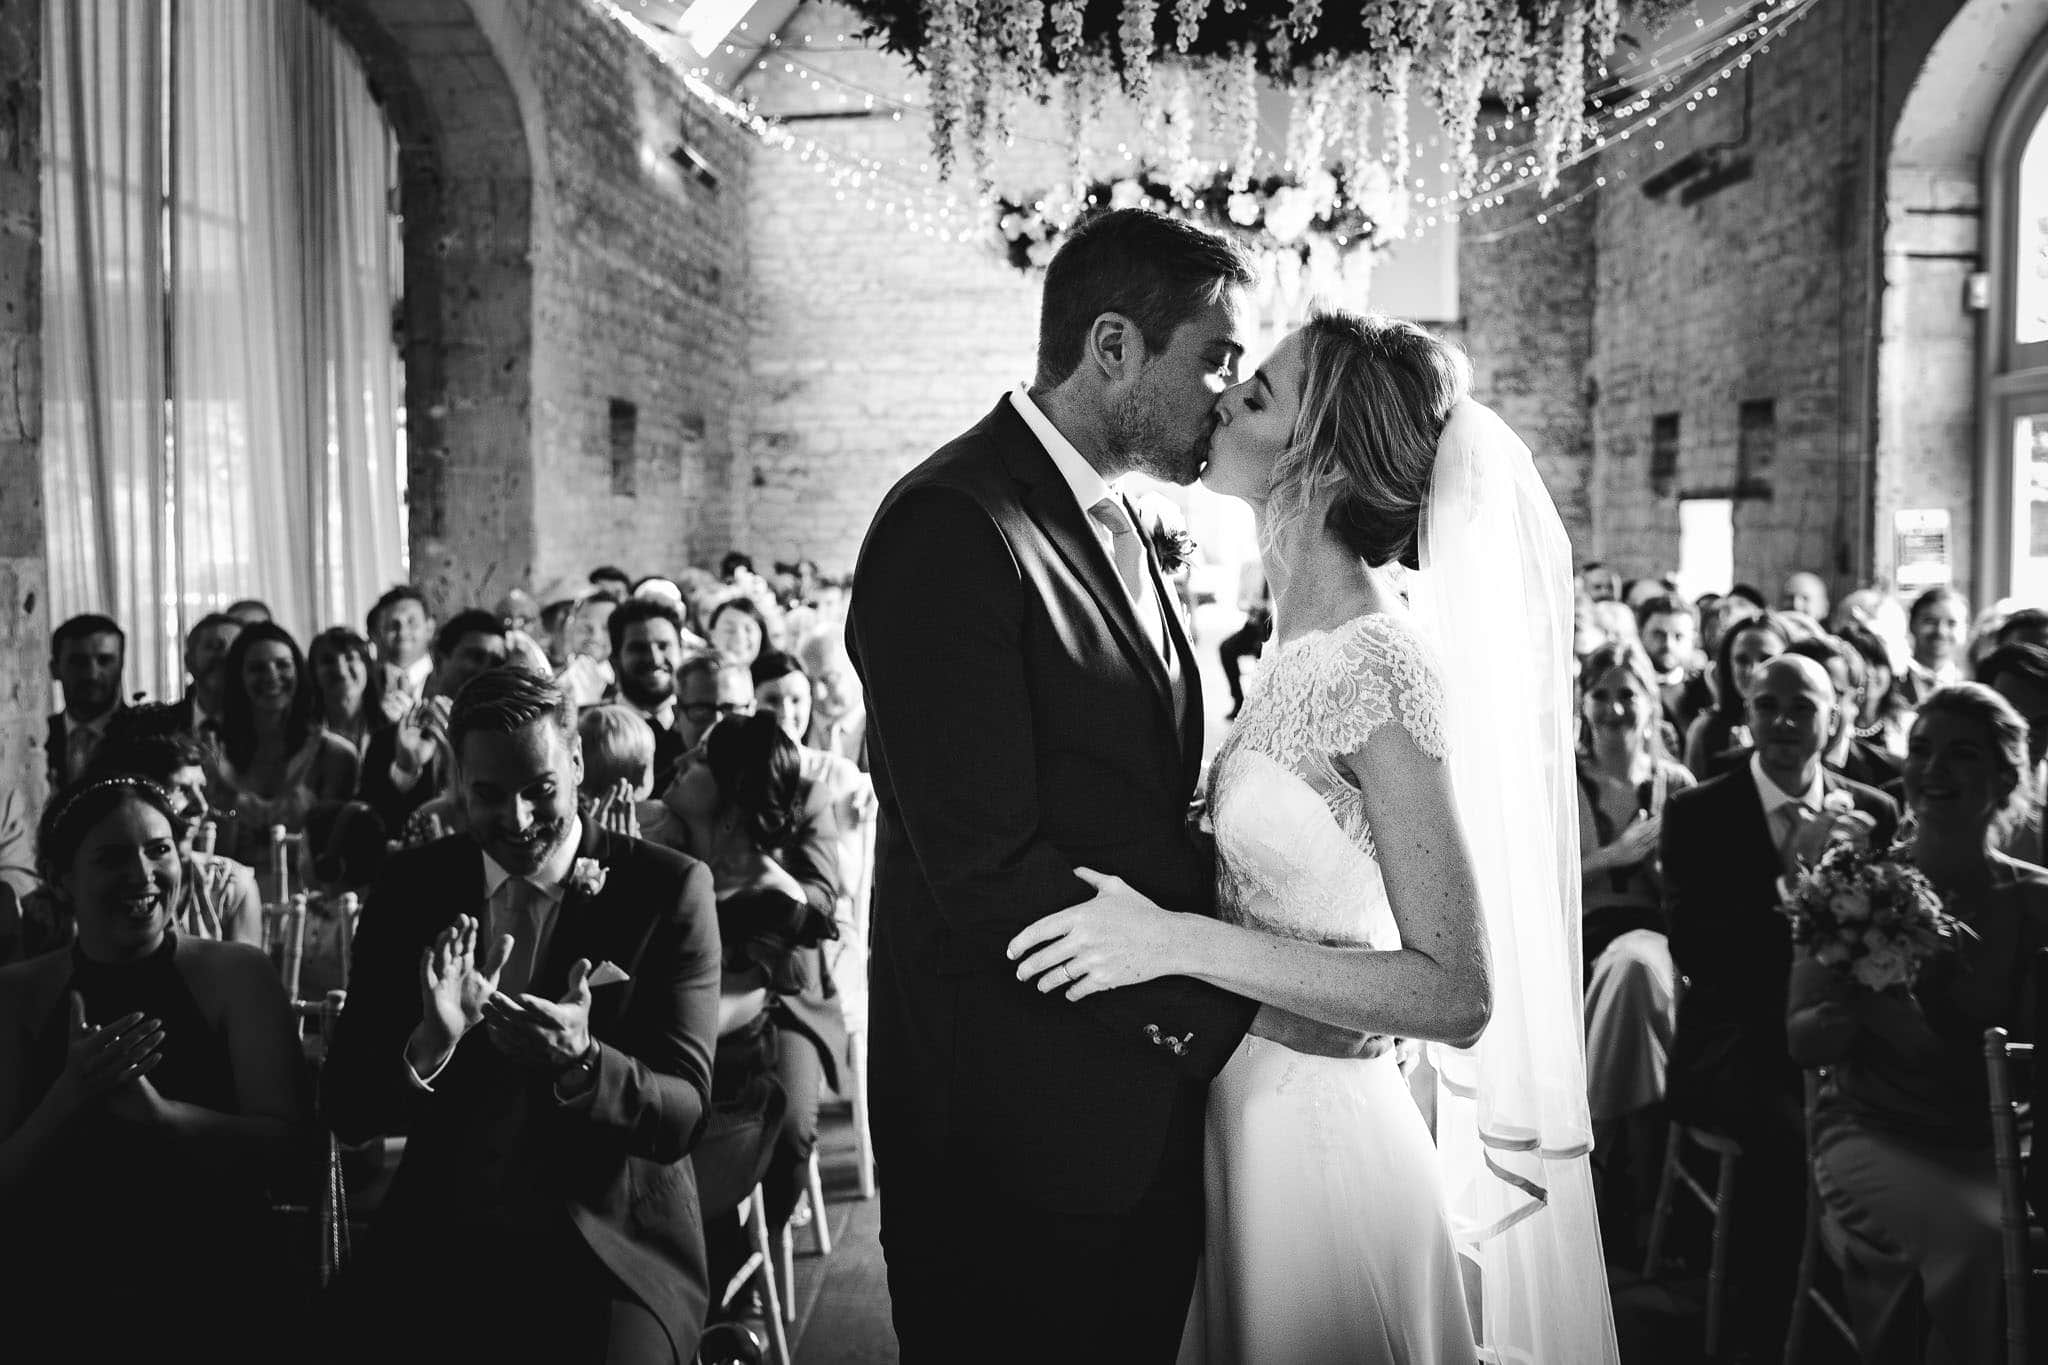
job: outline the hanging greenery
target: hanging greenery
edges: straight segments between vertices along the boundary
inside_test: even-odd
[[[1417,86],[1441,117],[1464,193],[1480,171],[1474,144],[1481,97],[1489,92],[1515,97],[1534,109],[1538,171],[1548,192],[1560,166],[1587,138],[1586,73],[1612,51],[1625,14],[1649,28],[1659,27],[1684,6],[1679,0],[847,0],[887,49],[906,55],[928,75],[933,152],[943,176],[962,159],[985,174],[1020,102],[1066,100],[1070,131],[1079,133],[1110,88],[1155,112],[1163,98],[1183,98],[1207,144],[1230,148],[1234,189],[1250,184],[1258,141],[1258,89],[1270,81],[1295,92],[1294,117],[1314,124],[1306,135],[1288,135],[1339,169],[1375,159],[1406,183],[1408,93]],[[1170,188],[1185,192],[1193,182],[1180,168],[1168,167]]]

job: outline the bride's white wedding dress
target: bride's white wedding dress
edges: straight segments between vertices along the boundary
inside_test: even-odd
[[[1207,1110],[1205,1255],[1180,1356],[1184,1365],[1430,1365],[1477,1360],[1435,1146],[1392,1053],[1368,1060],[1318,1058],[1248,1036],[1211,1087]],[[1272,933],[1327,943],[1393,949],[1400,944],[1359,792],[1334,765],[1334,756],[1357,751],[1381,725],[1400,724],[1426,753],[1445,754],[1443,682],[1413,626],[1391,615],[1370,614],[1272,650],[1215,766],[1209,797],[1219,856],[1219,903],[1226,918]]]

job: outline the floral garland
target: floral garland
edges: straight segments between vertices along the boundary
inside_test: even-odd
[[[1321,169],[1304,177],[1273,175],[1239,184],[1237,176],[1224,169],[1192,187],[1176,188],[1165,175],[1150,168],[1133,177],[1092,183],[1078,196],[1062,188],[1024,201],[996,200],[996,228],[1009,263],[1023,272],[1045,268],[1065,234],[1086,214],[1097,209],[1143,207],[1234,237],[1255,254],[1295,253],[1305,265],[1318,241],[1344,252],[1375,247],[1397,234],[1405,202],[1394,191],[1392,176],[1375,161],[1353,176]]]
[[[1455,156],[1461,194],[1471,189],[1480,173],[1474,135],[1482,96],[1489,91],[1527,93],[1537,132],[1537,172],[1547,194],[1563,163],[1590,135],[1585,75],[1614,49],[1625,12],[1652,29],[1669,21],[1677,0],[1117,0],[846,0],[888,50],[908,55],[928,75],[933,153],[942,176],[950,176],[963,146],[976,173],[985,177],[1018,100],[1046,101],[1063,85],[1071,130],[1091,121],[1107,83],[1147,110],[1147,126],[1180,79],[1193,84],[1208,143],[1236,148],[1237,188],[1243,190],[1258,143],[1258,82],[1263,78],[1307,95],[1296,102],[1318,125],[1312,134],[1354,164],[1396,148],[1396,184],[1406,184],[1407,95],[1412,83],[1436,106]],[[1363,147],[1376,113],[1380,146]]]

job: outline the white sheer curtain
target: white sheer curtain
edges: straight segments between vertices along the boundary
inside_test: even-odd
[[[129,633],[127,685],[153,688],[175,673],[177,623],[170,593],[172,549],[164,512],[169,500],[165,451],[162,177],[163,5],[156,0],[52,0],[45,4],[44,146],[47,150],[43,183],[44,489],[49,555],[50,620],[93,609],[115,615]]]
[[[129,685],[172,697],[180,690],[179,643],[189,622],[239,596],[261,597],[301,639],[327,624],[356,621],[379,590],[405,575],[402,454],[393,317],[402,275],[393,201],[396,147],[351,52],[297,0],[222,0],[172,6],[105,0],[45,0],[52,38],[45,87],[51,146],[85,153],[52,159],[45,201],[73,199],[85,207],[47,220],[46,326],[51,364],[45,462],[51,533],[53,617],[104,609],[131,628]],[[115,279],[142,276],[148,316],[100,324],[92,307]],[[124,214],[139,220],[130,261],[109,254],[100,235],[72,226]],[[72,30],[128,58],[116,75]],[[154,431],[118,427],[104,414],[149,413]],[[134,135],[117,141],[100,130],[116,120]],[[100,486],[141,491],[124,499],[97,494]],[[134,181],[136,191],[116,196],[106,186]]]

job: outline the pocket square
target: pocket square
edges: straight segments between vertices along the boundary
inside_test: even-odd
[[[587,980],[588,986],[593,989],[630,980],[627,973],[607,959],[598,965],[591,973]]]

